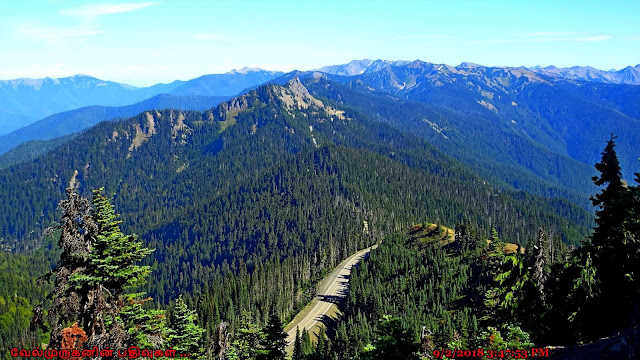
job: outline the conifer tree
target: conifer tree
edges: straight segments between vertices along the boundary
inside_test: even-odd
[[[615,149],[615,137],[612,133],[611,137],[602,153],[602,160],[594,166],[600,172],[600,176],[594,176],[593,180],[596,186],[606,186],[602,191],[591,198],[592,203],[596,208],[596,226],[591,237],[591,241],[592,245],[598,247],[607,246],[611,246],[616,240],[621,238],[622,232],[622,225],[627,215],[627,210],[628,191],[623,182],[620,165]]]
[[[372,346],[368,346],[363,358],[374,360],[380,359],[389,360],[405,360],[418,359],[418,344],[414,341],[410,332],[406,329],[402,327],[400,319],[389,315],[383,315],[379,321],[376,331],[376,337]]]
[[[326,335],[325,328],[321,326],[317,338],[317,343],[315,352],[316,358],[321,359],[328,359],[330,354],[330,349],[329,340]]]
[[[164,310],[152,309],[145,309],[144,304],[153,299],[149,297],[143,298],[144,293],[133,293],[124,295],[125,304],[119,314],[119,316],[122,321],[129,336],[128,344],[138,346],[142,348],[156,348],[162,345],[167,334],[165,314]]]
[[[48,294],[43,302],[34,308],[34,314],[31,324],[33,328],[42,327],[45,331],[50,330],[49,346],[59,348],[62,340],[61,335],[62,329],[81,318],[81,308],[82,294],[88,292],[87,288],[78,289],[70,279],[78,274],[82,274],[88,265],[89,253],[91,249],[91,238],[98,229],[91,215],[91,205],[89,201],[77,193],[75,186],[71,186],[66,189],[67,199],[60,201],[59,207],[63,212],[60,225],[46,229],[49,233],[60,231],[58,245],[62,250],[58,263],[55,269],[39,278],[39,282],[47,281],[54,275],[54,290]],[[50,328],[46,328],[43,321],[44,308],[47,302],[51,303],[48,309],[47,318]]]
[[[309,331],[305,328],[304,328],[301,334],[302,350],[303,355],[306,356],[312,353],[313,349],[313,345],[311,339]]]
[[[56,347],[60,346],[60,330],[65,326],[76,321],[89,339],[84,345],[89,348],[96,346],[102,348],[108,346],[113,349],[136,345],[161,345],[164,331],[162,311],[143,309],[142,305],[146,300],[139,299],[142,294],[124,294],[125,290],[145,283],[150,268],[135,264],[153,251],[144,247],[135,237],[122,234],[117,217],[110,202],[101,193],[103,189],[95,190],[91,208],[88,200],[77,194],[75,188],[71,187],[67,190],[67,200],[60,202],[64,212],[61,225],[56,228],[62,230],[59,244],[63,251],[57,268],[51,274],[55,275],[55,289],[47,298],[52,304],[49,310],[49,322],[53,327],[49,346]],[[34,326],[41,324],[44,302],[34,309]]]
[[[264,337],[263,347],[265,352],[259,356],[259,359],[270,360],[283,360],[286,354],[285,349],[287,344],[286,339],[287,335],[283,330],[283,326],[277,314],[272,309],[267,324],[263,329]]]
[[[547,277],[546,267],[549,265],[549,262],[546,251],[548,240],[545,230],[540,228],[535,245],[531,249],[527,249],[527,253],[533,258],[529,268],[531,273],[530,277],[538,291],[539,297],[543,303],[545,298],[544,287]]]
[[[296,328],[296,334],[293,351],[292,360],[302,360],[304,355],[302,349],[302,342],[299,328]]]
[[[94,207],[93,217],[98,229],[90,256],[90,268],[86,273],[75,277],[76,281],[83,282],[93,286],[101,286],[110,291],[112,296],[116,297],[122,294],[125,289],[134,287],[144,283],[150,271],[148,266],[134,265],[154,251],[144,247],[142,243],[134,235],[124,235],[118,227],[122,222],[115,213],[113,206],[107,198],[102,195],[103,188],[94,191],[92,202]]]
[[[634,288],[633,280],[630,276],[630,265],[637,261],[629,256],[631,250],[627,241],[628,228],[633,200],[632,193],[623,181],[615,147],[615,136],[612,135],[602,153],[602,161],[596,164],[596,169],[600,172],[600,176],[593,177],[595,185],[604,187],[601,192],[595,195],[591,200],[596,209],[596,225],[589,243],[579,253],[581,264],[585,264],[582,273],[592,272],[598,275],[591,281],[593,287],[581,290],[591,292],[591,304],[583,307],[586,324],[585,335],[589,338],[605,335],[619,327],[621,323],[627,323],[629,308],[631,302],[629,290]],[[585,258],[585,254],[592,256],[592,266],[589,258]],[[578,279],[577,284],[584,284],[584,280]]]
[[[198,357],[202,355],[202,349],[200,346],[200,341],[205,330],[196,324],[197,318],[195,311],[188,309],[186,304],[181,295],[176,302],[175,310],[168,325],[168,345],[173,347],[178,353],[187,354],[191,357]]]
[[[259,327],[252,322],[250,313],[243,311],[239,328],[235,333],[235,337],[226,356],[230,359],[235,359],[244,360],[255,359],[258,355],[262,353],[261,343],[262,344],[264,335]]]

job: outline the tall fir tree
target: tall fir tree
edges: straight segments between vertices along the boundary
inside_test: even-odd
[[[618,158],[615,149],[615,137],[612,133],[611,137],[602,153],[601,161],[595,165],[596,169],[600,172],[600,176],[593,176],[594,185],[605,187],[602,191],[591,198],[592,203],[596,208],[596,226],[591,237],[591,241],[592,245],[597,247],[606,246],[611,246],[616,240],[621,238],[622,232],[622,226],[627,214],[628,208],[627,208],[629,196],[628,190],[623,181]]]
[[[326,332],[324,327],[320,327],[317,337],[317,342],[315,351],[315,355],[314,359],[325,360],[329,359],[331,350],[329,340],[327,337]]]
[[[88,265],[91,248],[92,238],[97,231],[97,227],[91,214],[91,202],[77,193],[73,176],[71,187],[66,189],[67,199],[60,201],[59,207],[63,212],[60,225],[47,229],[48,232],[60,231],[58,245],[62,251],[56,268],[40,278],[38,282],[49,281],[53,275],[54,283],[53,291],[47,295],[42,303],[33,308],[34,315],[31,324],[33,329],[40,327],[50,331],[49,347],[59,348],[62,340],[61,335],[62,329],[71,324],[78,321],[82,316],[81,302],[84,301],[82,295],[89,291],[86,286],[80,289],[70,279],[85,272]],[[44,324],[44,312],[48,302],[47,317],[49,328]]]
[[[67,189],[67,200],[60,202],[63,210],[62,223],[58,228],[61,232],[59,244],[63,251],[57,268],[52,273],[55,277],[55,289],[46,299],[51,301],[48,319],[53,327],[49,346],[56,347],[60,346],[60,330],[74,322],[87,334],[87,341],[84,346],[88,348],[96,346],[102,348],[108,346],[113,349],[124,348],[133,345],[161,346],[164,331],[162,310],[145,310],[142,305],[146,300],[139,299],[142,294],[124,294],[125,290],[145,283],[150,268],[136,265],[138,261],[149,255],[153,251],[146,248],[133,236],[125,236],[120,230],[119,221],[109,200],[102,195],[102,189],[95,190],[91,206],[88,200],[79,195],[73,186]],[[44,302],[34,309],[34,325],[42,324]]]
[[[285,349],[287,344],[286,339],[287,336],[283,329],[283,325],[275,311],[271,310],[267,324],[263,329],[264,337],[263,345],[264,353],[257,358],[264,360],[284,360],[286,353]]]
[[[112,296],[116,297],[122,294],[125,289],[132,288],[144,283],[150,272],[150,267],[136,265],[136,263],[151,254],[153,250],[147,248],[133,235],[124,235],[121,231],[119,226],[122,222],[115,213],[112,203],[101,193],[105,190],[102,188],[94,191],[92,202],[94,207],[93,218],[98,227],[97,236],[95,237],[90,257],[91,264],[87,273],[76,277],[76,281],[81,281],[93,286],[99,285],[110,291]]]
[[[313,346],[310,335],[309,331],[305,328],[304,328],[301,334],[302,352],[304,356],[305,357],[309,355],[313,352]]]
[[[258,355],[262,354],[262,345],[264,335],[262,331],[256,324],[252,322],[251,316],[249,312],[243,311],[239,327],[235,333],[235,336],[227,353],[227,359],[250,360],[255,359]]]
[[[531,248],[527,250],[527,254],[531,254],[531,262],[529,265],[530,276],[537,290],[538,296],[544,304],[545,296],[544,286],[548,277],[547,269],[550,263],[548,254],[546,250],[548,246],[549,239],[544,229],[539,227],[539,230],[535,245]]]
[[[168,328],[167,344],[181,354],[189,354],[190,357],[198,358],[202,356],[203,351],[200,345],[204,329],[197,325],[197,316],[194,310],[189,310],[181,294],[176,303],[174,312],[171,317]]]
[[[302,341],[300,332],[299,328],[296,328],[296,336],[295,338],[293,352],[292,356],[292,360],[302,360],[304,356],[302,346]]]
[[[376,337],[372,344],[366,348],[362,358],[372,360],[415,360],[419,359],[418,353],[419,347],[408,330],[402,327],[400,319],[389,315],[385,315],[379,320],[376,332]]]
[[[615,137],[613,133],[603,152],[601,161],[595,165],[601,176],[593,177],[595,185],[604,187],[600,192],[591,198],[593,204],[596,208],[596,225],[589,241],[584,248],[578,251],[579,265],[582,269],[574,289],[581,293],[587,294],[588,301],[571,318],[583,320],[585,325],[583,336],[588,339],[609,335],[623,324],[628,324],[631,300],[629,290],[634,288],[633,279],[629,272],[629,266],[638,260],[631,258],[626,236],[632,204],[632,193],[622,179],[621,170],[615,148]]]

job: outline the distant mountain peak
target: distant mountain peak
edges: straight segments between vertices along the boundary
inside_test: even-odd
[[[481,67],[483,66],[475,63],[469,62],[463,62],[456,66],[456,68],[468,68],[466,69],[472,68]]]
[[[256,67],[244,67],[240,69],[235,69],[229,72],[226,73],[229,74],[247,74],[253,72],[271,72],[262,68]]]
[[[574,66],[562,68],[551,65],[543,68],[537,67],[531,67],[530,70],[540,75],[544,75],[553,78],[582,81],[618,84],[625,84],[640,85],[640,67],[636,67],[628,66],[620,70],[610,69],[612,70],[602,70],[594,68],[590,66]]]
[[[288,81],[285,87],[276,88],[279,97],[287,106],[291,107],[306,108],[313,105],[320,107],[325,106],[322,102],[311,95],[306,87],[302,83],[297,76]]]
[[[380,59],[376,60],[364,59],[359,60],[353,60],[345,64],[326,66],[315,70],[333,75],[346,76],[352,76],[375,72],[379,71],[388,67],[408,65],[411,62],[402,60],[394,61]]]
[[[407,67],[412,68],[416,68],[431,64],[431,63],[417,59],[407,64]]]

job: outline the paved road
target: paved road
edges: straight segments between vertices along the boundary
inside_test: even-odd
[[[341,300],[345,298],[350,274],[352,266],[364,258],[372,249],[377,247],[377,245],[373,246],[357,252],[342,262],[321,282],[317,295],[300,313],[308,313],[303,317],[299,315],[295,317],[293,321],[286,326],[285,330],[287,333],[287,344],[292,345],[295,340],[296,332],[297,327],[301,331],[305,328],[311,332],[316,325],[320,325],[323,317],[329,313],[337,300]]]

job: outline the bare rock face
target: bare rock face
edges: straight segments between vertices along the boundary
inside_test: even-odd
[[[289,81],[284,88],[277,88],[279,97],[288,107],[308,108],[310,106],[314,105],[318,107],[324,107],[323,103],[311,95],[306,88],[300,81],[298,77],[296,77]]]
[[[139,124],[135,124],[136,135],[133,140],[129,149],[130,153],[139,147],[150,138],[157,133],[156,128],[156,123],[154,117],[151,113],[147,112],[145,113],[147,121],[144,128]]]

